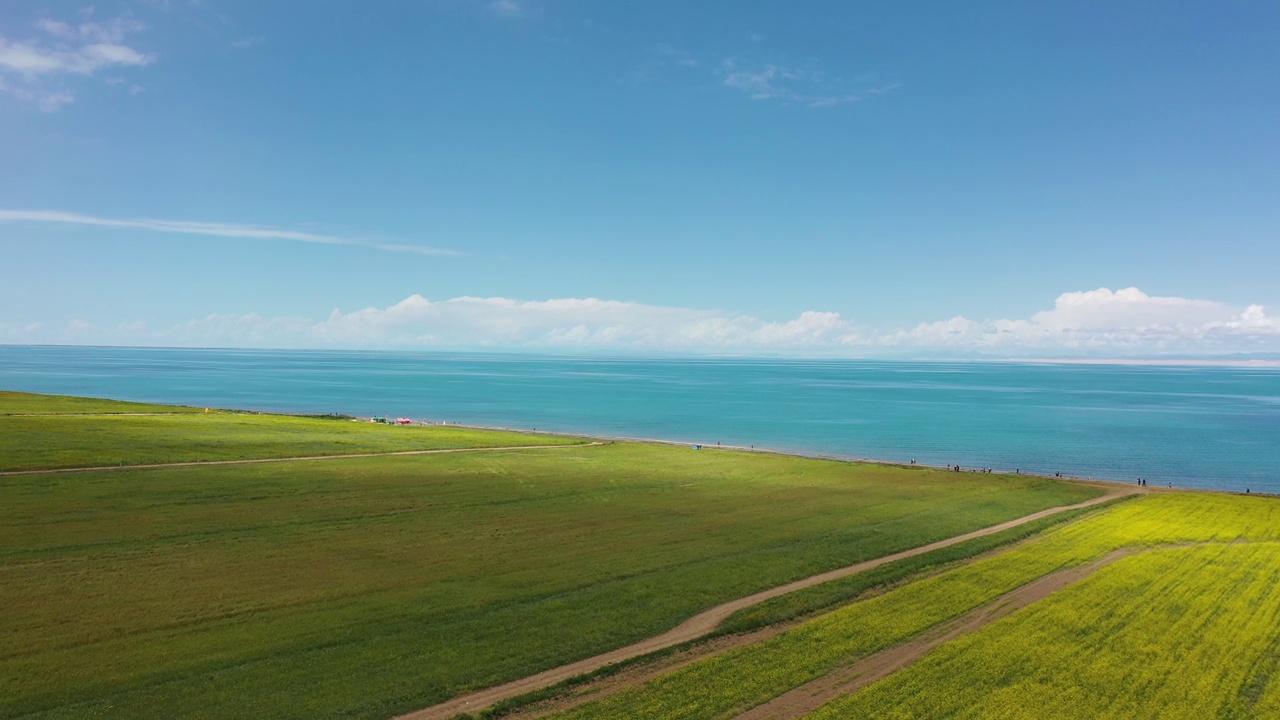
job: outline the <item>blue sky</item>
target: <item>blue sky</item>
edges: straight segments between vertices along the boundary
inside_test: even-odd
[[[317,347],[403,347],[875,355],[1116,356],[1280,351],[1280,49],[1280,6],[1273,3],[885,3],[878,9],[837,2],[621,3],[439,0],[378,4],[374,13],[350,4],[154,1],[0,4],[0,342]]]

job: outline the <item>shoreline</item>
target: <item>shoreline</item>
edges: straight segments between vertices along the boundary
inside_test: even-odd
[[[981,468],[962,468],[957,471],[951,466],[916,462],[910,463],[865,457],[812,451],[780,449],[752,445],[748,446],[636,436],[568,432],[507,426],[439,421],[413,420],[409,426],[422,427],[451,427],[532,434],[603,441],[651,444],[688,448],[696,451],[715,450],[755,453],[857,464],[867,464],[912,469],[917,468],[961,474],[988,474],[1015,477],[1023,476],[1044,479],[1123,487],[1139,487],[1135,482],[1066,474],[1056,475],[1041,472],[988,468],[990,473],[983,473]],[[1184,488],[1157,485],[1150,487],[1151,491],[1173,491],[1218,492],[1241,495],[1275,496],[1280,497],[1280,493],[1240,492],[1230,490],[1192,487]],[[357,422],[374,422],[372,418],[354,417]]]
[[[759,453],[847,463],[857,463],[907,468],[921,468],[945,472],[984,473],[982,466],[962,466],[958,472],[954,466],[923,462],[895,460],[804,449],[715,443],[682,439],[599,433],[588,431],[565,431],[479,422],[456,422],[407,417],[409,426],[436,427],[440,426],[620,442],[656,444],[702,450],[723,450]],[[1280,490],[1259,490],[1225,487],[1225,482],[1216,487],[1193,484],[1175,485],[1166,481],[1147,486],[1136,485],[1137,475],[1132,479],[1120,479],[1062,472],[1001,468],[989,466],[990,473],[1014,477],[1023,476],[1115,486],[1135,486],[1154,491],[1174,491],[1212,492],[1246,496],[1280,497]],[[354,422],[374,423],[373,417],[335,413],[318,413],[289,408],[255,409],[210,406],[221,412],[311,418],[341,419]],[[123,402],[140,402],[177,408],[199,408],[203,406],[159,401],[119,400]],[[52,393],[49,397],[84,397],[92,399],[113,400],[118,398],[71,395]],[[13,392],[31,393],[25,389]]]
[[[410,426],[425,427],[458,427],[470,429],[545,435],[603,441],[655,444],[701,450],[718,450],[768,454],[837,462],[879,465],[908,469],[919,468],[947,472],[983,474],[980,468],[963,468],[956,472],[951,466],[916,462],[910,463],[849,455],[811,451],[779,449],[760,446],[746,446],[635,436],[569,432],[507,426],[439,421],[413,420]],[[1138,486],[1136,482],[1078,475],[1062,474],[1057,476],[1043,472],[990,468],[990,474],[1017,477],[1025,476],[1043,479],[1123,487],[1139,487],[1148,492],[1195,492],[1220,493],[1250,497],[1280,497],[1280,492],[1251,491],[1247,492],[1220,488],[1186,487],[1175,486],[1168,482],[1151,486]],[[372,418],[352,416],[359,422],[373,422]]]

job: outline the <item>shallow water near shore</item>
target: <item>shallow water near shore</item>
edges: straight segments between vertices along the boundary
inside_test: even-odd
[[[0,346],[0,389],[278,412],[405,416],[416,419],[602,435],[631,436],[872,458],[889,461],[990,468],[1128,481],[1148,477],[1150,485],[1280,493],[1280,370],[1269,368],[792,360],[559,358],[547,356],[390,352],[215,350]]]

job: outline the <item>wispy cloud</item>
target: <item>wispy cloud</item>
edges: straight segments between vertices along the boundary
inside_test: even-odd
[[[744,93],[752,100],[775,100],[795,103],[815,108],[832,107],[861,101],[870,96],[881,95],[898,88],[899,84],[862,88],[854,90],[848,84],[830,77],[824,72],[812,66],[800,67],[777,64],[763,64],[737,58],[728,58],[720,63],[719,73],[722,85]]]
[[[43,34],[21,41],[0,37],[0,91],[25,101],[34,102],[42,111],[53,112],[74,101],[74,95],[65,85],[67,78],[92,76],[101,70],[144,66],[154,62],[155,56],[124,44],[128,35],[144,31],[145,25],[135,20],[120,18],[104,21],[92,21],[90,12],[85,21],[75,24],[49,19],[38,20],[35,27]]]
[[[497,15],[508,18],[517,18],[528,14],[529,10],[522,0],[494,0],[488,3],[488,9]]]
[[[677,48],[668,43],[660,43],[649,48],[644,57],[631,72],[628,79],[638,83],[642,83],[657,80],[680,71],[688,72],[697,70],[702,63],[691,52]]]
[[[60,211],[32,210],[0,210],[0,222],[29,222],[66,224],[143,230],[157,232],[249,239],[283,240],[333,245],[362,246],[390,252],[435,256],[458,256],[463,254],[454,250],[404,244],[391,244],[362,239],[267,227],[256,225],[149,219],[112,219]]]
[[[825,70],[816,59],[798,63],[774,56],[769,62],[755,58],[771,55],[762,48],[751,48],[745,57],[708,57],[664,42],[650,47],[631,72],[630,79],[639,82],[666,80],[673,82],[697,78],[701,81],[709,81],[742,94],[750,99],[819,108],[850,104],[893,91],[900,87],[897,83],[877,86],[870,85],[867,77],[847,81]],[[753,45],[758,46],[766,40],[762,34],[752,33],[746,39]]]
[[[724,85],[747,93],[752,100],[759,100],[786,97],[790,97],[792,93],[788,86],[806,77],[803,72],[780,67],[775,65],[768,65],[745,69],[740,61],[733,59],[726,59],[722,65]]]
[[[676,48],[666,43],[661,43],[651,48],[652,59],[654,63],[685,68],[694,68],[702,64],[690,52]]]

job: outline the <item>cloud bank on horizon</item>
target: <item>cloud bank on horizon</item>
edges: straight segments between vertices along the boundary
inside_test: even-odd
[[[523,301],[497,297],[459,297],[435,302],[416,294],[388,307],[333,312],[325,319],[214,314],[157,330],[140,321],[105,327],[74,320],[63,326],[0,324],[0,340],[9,343],[45,343],[341,349],[412,349],[710,353],[852,357],[966,355],[1001,357],[1146,357],[1280,352],[1280,318],[1269,316],[1262,306],[1236,307],[1216,301],[1151,296],[1134,287],[1116,291],[1101,289],[1060,294],[1053,306],[1026,319],[973,320],[960,316],[888,332],[861,326],[835,312],[807,311],[788,321],[770,321],[742,314],[590,298]]]

